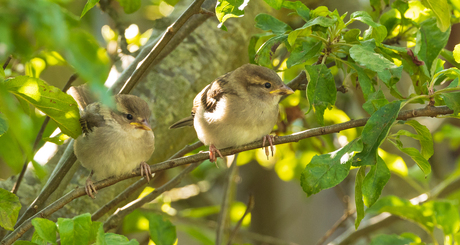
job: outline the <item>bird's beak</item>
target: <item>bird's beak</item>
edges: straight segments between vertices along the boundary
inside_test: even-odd
[[[292,94],[295,92],[292,89],[285,85],[282,86],[278,89],[271,91],[270,90],[270,94],[283,95],[287,95]]]
[[[144,130],[149,131],[151,131],[152,130],[150,126],[146,120],[142,120],[142,122],[131,122],[130,124],[135,126],[135,128]]]

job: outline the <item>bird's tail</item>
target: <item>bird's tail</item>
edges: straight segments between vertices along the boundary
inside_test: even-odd
[[[74,86],[70,87],[67,93],[73,97],[77,103],[79,107],[82,111],[88,105],[92,103],[96,102],[96,100],[94,96],[89,89],[87,85],[81,85],[79,86]]]
[[[169,129],[178,128],[188,126],[193,126],[193,120],[194,120],[192,116],[190,116],[185,118],[184,118],[173,124],[169,127]]]

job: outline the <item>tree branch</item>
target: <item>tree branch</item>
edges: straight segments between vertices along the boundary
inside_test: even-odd
[[[12,58],[12,55],[9,55],[3,65],[3,70],[5,70]]]
[[[236,156],[232,158],[227,157],[226,161],[232,161],[230,163],[226,162],[231,165],[228,172],[227,170],[227,174],[224,186],[224,189],[222,197],[221,207],[218,218],[218,225],[216,231],[216,240],[215,245],[221,245],[224,240],[226,227],[228,223],[229,209],[232,198],[234,191],[235,183],[234,179],[238,172],[238,167],[236,163]]]
[[[275,145],[296,142],[308,138],[327,134],[336,133],[347,129],[364,126],[369,118],[364,118],[333,125],[315,128],[295,133],[291,135],[276,137],[273,143]],[[84,187],[78,187],[44,209],[23,223],[2,241],[2,245],[7,244],[11,244],[32,227],[31,220],[36,217],[46,217],[58,210],[71,201],[79,197],[86,195]],[[151,165],[151,171],[154,173],[179,166],[187,164],[200,162],[209,159],[209,153],[199,153],[191,156],[183,157],[175,159],[167,160],[163,162]],[[410,118],[426,116],[433,117],[440,115],[452,114],[454,111],[445,106],[439,107],[427,107],[419,109],[409,110],[400,112],[397,119],[400,120],[406,120]],[[104,188],[126,179],[140,176],[140,168],[138,170],[118,176],[99,181],[94,184],[96,190]],[[263,143],[261,140],[241,146],[228,148],[220,150],[223,156],[232,155],[241,152],[261,148]],[[21,219],[26,217],[25,213]],[[34,207],[32,204],[29,208]],[[71,151],[74,158],[73,151]],[[69,150],[69,146],[66,151]]]

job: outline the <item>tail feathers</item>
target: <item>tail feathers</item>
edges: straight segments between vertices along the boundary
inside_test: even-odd
[[[94,96],[89,89],[87,85],[81,85],[79,86],[73,86],[69,89],[67,93],[69,94],[74,98],[78,105],[82,110],[87,106],[92,103],[96,102],[96,100]]]
[[[184,118],[173,124],[169,127],[169,129],[178,128],[188,126],[193,126],[193,120],[194,120],[192,116],[190,116],[185,118]]]

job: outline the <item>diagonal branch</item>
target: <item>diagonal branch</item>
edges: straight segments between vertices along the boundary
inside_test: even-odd
[[[38,217],[45,218],[58,210],[71,201],[86,194],[83,186],[79,187],[64,196],[25,221],[2,241],[2,245],[10,245],[32,227],[31,222],[33,218]],[[362,118],[364,119],[353,120],[343,123],[322,127],[315,128],[295,133],[291,135],[276,137],[274,143],[275,145],[296,142],[307,138],[339,132],[347,129],[364,126],[369,118]],[[192,163],[200,162],[209,159],[209,153],[199,153],[194,155],[175,159],[167,160],[163,162],[151,165],[151,169],[152,173]],[[445,106],[439,107],[427,107],[419,109],[409,110],[403,111],[399,113],[397,120],[406,120],[410,118],[430,116],[428,117],[435,117],[441,115],[452,114],[454,111]],[[118,176],[109,178],[95,183],[94,185],[97,190],[110,186],[120,181],[138,176],[140,176],[140,169],[135,171]],[[261,139],[252,143],[241,146],[228,148],[220,150],[223,156],[232,155],[241,152],[260,148],[264,145]]]

